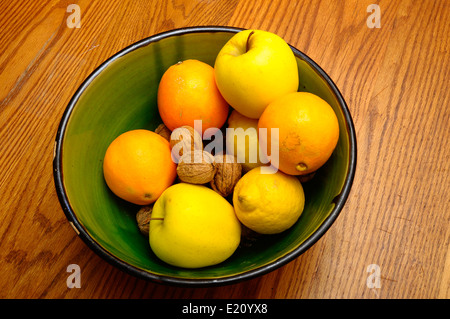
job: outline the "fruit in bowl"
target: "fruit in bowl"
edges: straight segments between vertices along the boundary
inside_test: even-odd
[[[159,135],[151,131],[140,129],[125,132],[116,138],[109,146],[105,154],[103,164],[103,172],[105,180],[109,188],[119,197],[132,203],[140,205],[147,205],[156,201],[165,189],[171,185],[174,181],[176,176],[176,164],[171,161],[171,153],[168,141]]]
[[[117,196],[107,185],[102,169],[106,151],[112,142],[123,133],[138,129],[154,131],[170,143],[171,132],[164,123],[158,109],[157,99],[159,83],[165,71],[180,61],[197,60],[213,67],[218,54],[227,42],[242,30],[228,27],[195,27],[170,31],[147,38],[121,51],[106,61],[86,79],[74,95],[64,113],[56,136],[54,166],[55,185],[64,212],[79,236],[97,254],[120,269],[144,279],[165,283],[198,286],[229,284],[255,277],[273,270],[296,258],[310,247],[324,234],[340,213],[350,190],[354,172],[356,155],[354,130],[349,112],[341,95],[329,77],[310,59],[295,48],[290,47],[295,57],[299,83],[298,90],[313,93],[329,103],[336,114],[339,124],[339,139],[334,152],[325,164],[316,171],[313,179],[302,185],[305,197],[304,208],[298,220],[286,230],[272,235],[249,233],[247,226],[242,225],[241,240],[238,246],[230,256],[221,262],[204,267],[189,268],[170,265],[155,254],[151,248],[149,234],[142,235],[136,221],[137,211],[144,207],[151,212],[162,195],[155,202],[141,206]],[[229,205],[233,205],[233,191],[229,193],[248,172],[239,170],[239,158],[232,158],[231,163],[220,163],[219,145],[229,127],[226,118],[224,124],[214,135],[219,139],[211,139],[201,130],[205,145],[204,151],[214,153],[215,176],[212,181],[201,186],[215,192],[214,187],[221,192],[224,199]],[[166,190],[182,183],[178,177]],[[234,109],[230,105],[227,117]],[[207,147],[216,142],[217,148]],[[256,235],[249,241],[245,237]]]
[[[305,200],[303,188],[299,180],[293,176],[287,175],[280,171],[270,174],[264,174],[260,167],[256,167],[243,176],[236,185],[233,195],[233,202],[238,219],[248,228],[260,234],[275,234],[280,233],[290,228],[298,219],[301,215],[303,211]]]
[[[205,186],[186,183],[179,183],[170,187],[165,191],[154,205],[149,230],[149,243],[154,253],[161,259],[174,266],[189,268],[196,268],[210,266],[222,262],[232,255],[240,243],[241,227],[235,213],[232,205],[216,192]]]
[[[265,109],[258,122],[258,129],[267,129],[267,134],[260,137],[262,150],[269,158],[272,152],[271,147],[275,144],[278,160],[277,167],[285,173],[293,175],[304,175],[313,173],[323,166],[330,157],[336,146],[339,138],[339,126],[337,118],[331,106],[317,95],[305,92],[295,92],[284,96],[270,103]],[[273,127],[279,131],[273,140],[271,134]]]
[[[257,167],[269,164],[267,159],[260,149],[258,137],[258,119],[252,119],[245,116],[234,110],[233,110],[228,118],[228,124],[226,132],[226,146],[227,152],[236,156],[238,160],[242,165],[242,169],[246,172]]]
[[[201,61],[193,59],[189,59],[184,61],[180,61],[168,68],[163,75],[159,83],[158,90],[158,101],[157,99],[159,113],[165,125],[172,131],[184,125],[194,126],[194,120],[203,120],[202,133],[209,128],[220,128],[225,122],[228,115],[229,106],[220,93],[215,82],[215,73],[213,67]]]
[[[159,83],[157,100],[159,113],[164,124],[170,132],[170,143],[161,135],[145,130],[133,130],[122,134],[109,145],[104,161],[104,173],[107,184],[116,195],[133,203],[144,205],[155,202],[149,224],[149,244],[156,256],[170,265],[187,268],[199,268],[218,264],[230,257],[240,245],[241,223],[258,234],[278,234],[292,227],[302,215],[305,200],[303,188],[296,175],[313,173],[327,161],[336,146],[339,135],[339,127],[335,113],[329,104],[312,93],[296,92],[298,85],[298,73],[293,53],[285,41],[273,33],[257,30],[240,31],[227,42],[217,56],[214,68],[203,62],[195,59],[180,61],[166,69]],[[212,148],[214,155],[204,150],[203,133],[220,134],[213,139],[218,142],[223,135],[221,129],[228,117],[228,125],[225,136],[227,156],[223,156],[223,147]],[[267,171],[260,159],[259,145],[272,166]],[[177,165],[176,171],[181,182],[171,186],[174,181],[174,160]],[[226,162],[239,164],[238,175],[233,174],[234,170]],[[258,134],[256,128],[265,130],[265,134]],[[233,109],[229,116],[229,106],[227,100]],[[233,194],[229,202],[224,198]],[[242,178],[242,165],[245,169]]]
[[[242,115],[255,119],[259,118],[267,105],[276,99],[288,93],[297,91],[299,82],[297,66],[294,54],[287,43],[280,37],[273,33],[261,30],[244,30],[234,36],[226,43],[218,54],[215,61],[216,81],[219,89],[227,102]]]

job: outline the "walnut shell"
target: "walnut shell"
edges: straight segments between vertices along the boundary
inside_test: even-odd
[[[242,164],[238,163],[236,157],[228,154],[223,155],[219,155],[215,156],[216,169],[216,173],[211,183],[211,187],[218,193],[224,197],[226,197],[232,193],[236,184],[241,177],[242,171]]]
[[[189,126],[184,126],[175,129],[171,134],[170,139],[170,146],[172,150],[172,154],[177,163],[178,162],[184,151],[188,151],[203,150],[203,143],[201,134],[193,128]]]
[[[143,235],[148,236],[149,234],[149,225],[153,206],[149,205],[151,206],[144,206],[137,212],[136,216],[136,220],[140,231]]]
[[[164,125],[166,124],[161,124],[155,129],[155,133],[159,134],[160,135],[166,139],[166,140],[170,141],[170,137],[172,132]]]
[[[179,161],[177,168],[177,173],[180,180],[187,183],[196,184],[204,184],[209,182],[213,179],[216,172],[216,169],[214,161],[214,157],[209,153],[205,151],[200,150],[196,150],[183,155],[182,155]]]

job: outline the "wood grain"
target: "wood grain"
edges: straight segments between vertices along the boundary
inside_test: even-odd
[[[1,28],[0,33],[0,105],[0,298],[7,298],[384,298],[450,298],[450,173],[449,41],[450,4],[447,0],[403,1],[373,0],[318,1],[130,1],[55,0],[51,1],[4,1],[0,3]],[[197,25],[218,25],[263,29],[276,33],[316,61],[333,79],[347,101],[357,130],[358,152],[357,171],[350,196],[340,216],[327,233],[309,250],[294,261],[264,276],[230,286],[211,288],[178,288],[146,282],[119,271],[90,251],[69,225],[60,207],[54,187],[52,171],[53,143],[63,111],[78,86],[100,63],[124,47],[153,34],[175,28]],[[81,7],[81,28],[68,28],[66,8],[74,2]],[[371,29],[365,24],[370,13],[365,10],[374,2],[381,8],[381,27]],[[68,288],[66,282],[70,263],[81,267],[81,288]],[[366,268],[373,263],[380,266],[381,288],[368,288],[367,279],[370,274]]]

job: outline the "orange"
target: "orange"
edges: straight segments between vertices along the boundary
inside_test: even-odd
[[[191,59],[180,62],[168,68],[163,75],[159,83],[157,100],[160,115],[165,125],[172,131],[177,128],[186,125],[194,127],[194,120],[202,120],[202,135],[207,128],[221,128],[225,122],[228,116],[229,106],[220,93],[216,85],[214,69],[212,66],[200,61]]]
[[[331,106],[325,101],[316,95],[305,92],[295,92],[286,95],[269,104],[264,111],[258,122],[258,129],[267,128],[267,139],[260,133],[260,146],[262,150],[266,152],[266,155],[271,156],[271,142],[277,142],[271,140],[271,128],[279,128],[278,146],[279,150],[279,160],[278,169],[287,174],[294,175],[304,175],[315,171],[319,168],[329,159],[337,144],[339,136],[339,127],[337,118]]]
[[[161,136],[154,132],[142,129],[138,129],[125,132],[117,137],[108,147],[104,157],[103,166],[103,171],[105,180],[108,186],[115,195],[125,200],[138,205],[147,205],[156,201],[156,200],[166,188],[173,184],[176,176],[176,165],[172,160],[169,142]]]

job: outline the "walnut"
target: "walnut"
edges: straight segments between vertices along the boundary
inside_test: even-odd
[[[180,180],[187,183],[196,184],[204,184],[210,182],[214,177],[216,170],[214,161],[214,157],[209,153],[205,151],[199,150],[195,150],[181,156],[177,168],[177,173]]]
[[[140,231],[143,235],[148,236],[149,234],[149,225],[151,217],[153,207],[151,205],[149,206],[142,206],[140,210],[137,212],[136,216],[136,220]]]
[[[166,139],[166,140],[170,141],[171,132],[164,124],[160,124],[155,130],[155,134],[156,133],[160,135]]]
[[[183,153],[185,151],[203,150],[203,143],[201,134],[189,126],[184,126],[175,129],[171,134],[170,139],[170,146],[172,150],[172,154],[177,163]]]
[[[216,173],[213,180],[211,182],[211,187],[218,193],[224,197],[226,197],[232,193],[236,184],[241,177],[242,171],[242,164],[238,163],[236,157],[228,154],[223,155],[215,155],[216,169]]]

